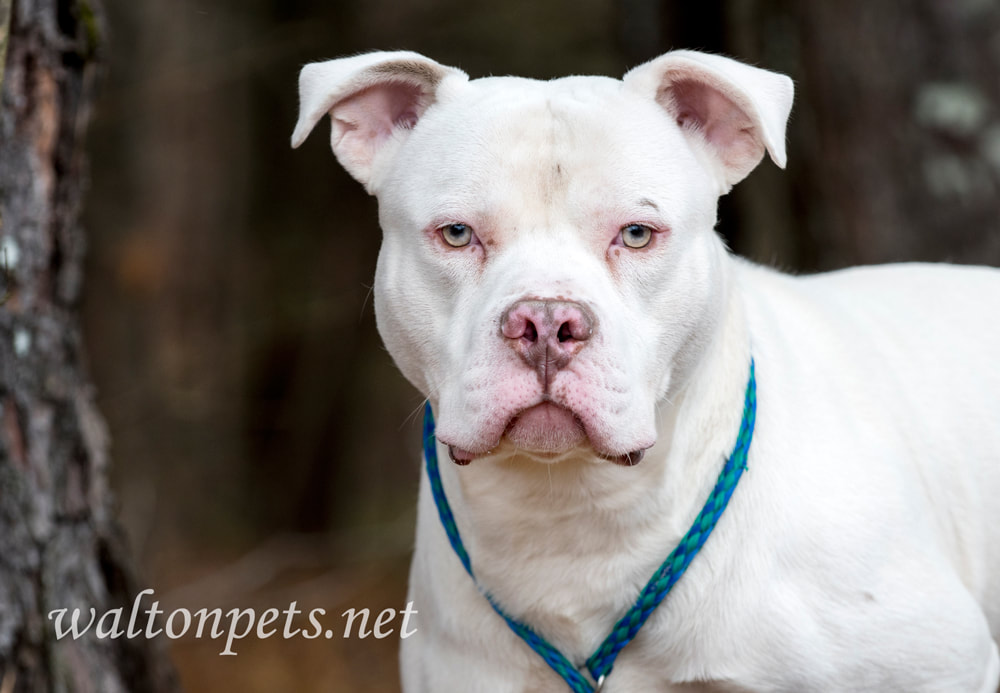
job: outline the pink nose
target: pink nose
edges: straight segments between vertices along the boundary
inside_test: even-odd
[[[501,333],[511,347],[533,368],[537,370],[547,385],[559,369],[563,368],[594,334],[596,322],[591,312],[580,303],[561,300],[522,300],[514,303],[506,310],[501,319]]]

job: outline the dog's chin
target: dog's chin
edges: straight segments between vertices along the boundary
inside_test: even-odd
[[[623,455],[608,455],[595,450],[591,444],[584,426],[580,419],[571,410],[550,402],[544,402],[523,410],[511,419],[498,446],[485,454],[509,452],[528,456],[538,461],[548,463],[558,462],[582,448],[592,454],[596,451],[599,458],[624,466],[636,465],[642,458],[645,451],[640,449]],[[455,463],[463,466],[483,455],[451,446],[449,450],[451,458]]]
[[[520,412],[509,424],[505,435],[516,448],[527,452],[545,456],[553,456],[560,455],[586,443],[586,432],[581,422],[570,410],[549,402],[544,402]]]

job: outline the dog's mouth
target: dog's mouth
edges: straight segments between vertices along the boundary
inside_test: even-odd
[[[540,453],[559,454],[567,451],[583,443],[586,438],[586,431],[580,419],[568,409],[550,402],[543,402],[522,411],[511,420],[506,429],[505,435],[517,448]]]
[[[572,450],[585,444],[588,440],[586,428],[580,418],[567,408],[547,401],[530,407],[516,414],[508,423],[501,439],[506,439],[515,449],[545,461],[554,461]],[[632,466],[640,462],[646,450],[641,449],[620,455],[604,454],[598,450],[599,456],[613,463],[625,466]],[[458,465],[468,465],[474,459],[491,454],[493,450],[477,453],[449,445],[450,458]]]

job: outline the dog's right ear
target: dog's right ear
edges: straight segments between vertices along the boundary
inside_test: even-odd
[[[468,76],[460,70],[444,66],[417,53],[402,52],[378,52],[306,65],[301,71],[299,81],[300,113],[291,141],[293,149],[301,144],[324,115],[329,114],[332,122],[331,146],[340,164],[372,194],[375,190],[379,172],[395,151],[407,133],[436,100],[442,83],[448,80],[468,81]]]

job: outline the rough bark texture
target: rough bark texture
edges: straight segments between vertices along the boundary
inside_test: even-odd
[[[78,219],[85,178],[83,143],[101,31],[97,7],[85,0],[14,0],[0,107],[0,261],[7,263],[0,292],[9,295],[0,310],[0,692],[93,691],[100,693],[172,690],[172,676],[155,643],[144,640],[57,639],[47,614],[57,608],[96,608],[98,613],[131,603],[136,590],[113,514],[112,498],[107,485],[108,439],[84,368],[77,308],[81,289],[84,238]]]
[[[11,0],[0,0],[0,87],[2,89],[8,37],[9,25],[11,10]]]

